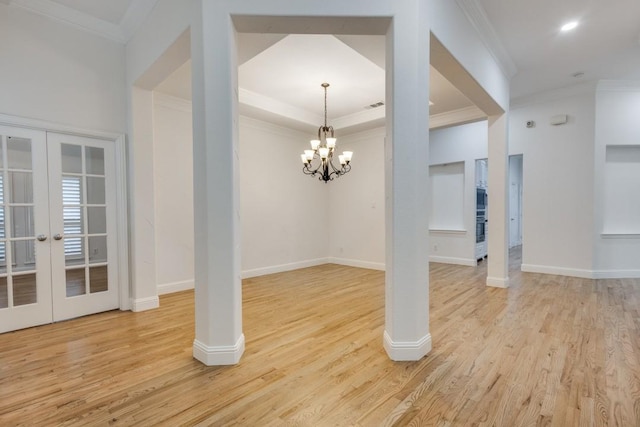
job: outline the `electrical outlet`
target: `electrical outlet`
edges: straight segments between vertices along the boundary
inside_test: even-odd
[[[433,247],[434,252],[437,252],[438,250],[438,245],[436,244],[434,244]]]

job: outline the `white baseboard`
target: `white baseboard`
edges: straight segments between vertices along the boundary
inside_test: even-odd
[[[383,338],[383,345],[390,359],[394,361],[418,361],[431,351],[432,347],[432,341],[430,333],[415,342],[394,342],[385,330]]]
[[[171,283],[163,284],[158,285],[157,290],[158,288],[158,294],[161,295],[178,292],[187,290],[194,289],[194,280],[189,280],[187,281],[175,282]]]
[[[193,357],[208,366],[234,365],[239,362],[245,348],[245,338],[243,334],[241,334],[236,343],[231,346],[208,346],[197,340],[194,340],[193,349]]]
[[[521,271],[526,272],[538,273],[556,275],[575,277],[591,279],[594,278],[594,272],[591,270],[574,269],[570,268],[557,267],[549,266],[545,266],[526,264],[521,264]]]
[[[137,299],[133,299],[131,304],[133,312],[139,312],[154,309],[159,307],[159,299],[157,295],[152,297],[143,298]]]
[[[256,277],[271,274],[295,270],[298,269],[316,266],[328,263],[328,258],[321,258],[317,259],[308,260],[285,264],[266,267],[242,271],[241,274],[242,279]]]
[[[507,278],[487,277],[486,282],[486,286],[500,288],[508,288],[509,286],[509,278]]]
[[[454,257],[449,257],[435,256],[431,255],[429,258],[429,262],[440,263],[470,266],[474,267],[477,266],[477,260],[475,259],[458,258]]]
[[[640,270],[597,270],[593,272],[593,279],[619,279],[630,278],[635,279],[640,278]]]
[[[380,263],[365,261],[343,258],[331,257],[326,261],[329,263],[354,267],[359,268],[371,269],[375,270],[384,271],[385,269],[385,263]]]

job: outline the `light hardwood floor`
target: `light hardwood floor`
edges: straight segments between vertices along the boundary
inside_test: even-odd
[[[474,268],[431,263],[430,319],[434,350],[420,362],[390,362],[382,347],[384,315],[384,273],[335,265],[327,265],[243,281],[245,353],[239,365],[230,367],[206,367],[191,358],[194,325],[192,291],[161,297],[161,309],[141,313],[111,312],[0,335],[0,425],[232,425],[265,426],[489,425],[506,426],[529,425],[605,425],[640,426],[640,280],[588,280],[511,271],[512,287],[507,290],[485,287],[485,265]]]

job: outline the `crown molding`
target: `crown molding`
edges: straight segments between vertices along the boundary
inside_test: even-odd
[[[640,80],[600,80],[597,84],[597,91],[624,92],[631,92],[640,91]]]
[[[243,104],[287,118],[292,119],[305,124],[317,126],[323,121],[323,117],[275,99],[241,88],[239,88],[239,102]]]
[[[498,64],[507,78],[510,79],[518,72],[517,67],[507,51],[486,14],[483,7],[479,4],[478,0],[455,0],[459,5],[478,34],[481,40],[487,48]]]
[[[192,113],[192,101],[166,94],[158,91],[153,91],[153,100],[155,105],[161,107],[167,108],[179,111],[188,113]]]
[[[119,25],[103,20],[69,7],[54,2],[50,0],[1,0],[5,4],[23,9],[57,21],[68,25],[77,29],[97,35],[121,44],[126,44],[140,26],[146,19],[156,4],[157,0],[139,0],[133,1]]]
[[[238,115],[240,125],[262,132],[266,132],[273,135],[282,137],[283,136],[289,137],[294,139],[298,139],[307,143],[310,138],[309,134],[292,128],[264,121],[259,119],[244,115]]]
[[[138,29],[151,13],[157,2],[157,0],[133,0],[120,23],[120,27],[126,42],[129,41]]]
[[[459,125],[483,120],[487,118],[486,114],[476,106],[471,106],[463,108],[438,114],[431,115],[429,118],[429,129],[435,129],[450,126]]]
[[[590,94],[595,95],[597,85],[597,81],[587,81],[585,82],[564,87],[540,92],[511,99],[510,109],[514,109],[535,104],[550,102],[575,96]]]
[[[9,5],[21,8],[46,17],[69,25],[77,29],[89,32],[119,43],[125,43],[124,35],[121,29],[118,25],[105,21],[63,5],[47,0],[11,0]]]
[[[386,108],[382,107],[360,111],[333,119],[332,122],[333,127],[337,130],[342,129],[385,118]]]

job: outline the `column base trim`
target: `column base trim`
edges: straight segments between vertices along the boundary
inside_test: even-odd
[[[394,361],[416,361],[421,359],[431,351],[432,347],[432,339],[430,334],[426,335],[419,340],[414,342],[394,342],[385,330],[383,338],[383,345],[390,359]]]
[[[154,297],[149,297],[137,299],[133,299],[131,306],[133,312],[139,312],[159,308],[159,296],[152,296]]]
[[[207,346],[199,341],[194,339],[193,348],[193,357],[208,366],[214,366],[233,365],[238,364],[245,348],[245,339],[244,334],[241,334],[234,346]]]
[[[500,288],[508,288],[509,286],[509,278],[507,278],[487,277],[486,282],[486,286]]]

